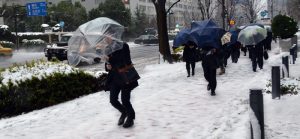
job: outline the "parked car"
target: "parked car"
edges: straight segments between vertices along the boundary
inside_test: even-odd
[[[4,48],[1,44],[0,46],[0,56],[11,56],[12,54],[12,49],[10,48]]]
[[[66,60],[67,60],[68,41],[71,37],[72,35],[73,34],[70,33],[66,34],[62,35],[62,36],[59,42],[55,43],[51,45],[47,45],[47,46],[44,50],[45,56],[46,56],[48,60],[50,60],[54,57],[55,57],[59,60],[61,61]]]
[[[142,35],[140,36],[134,40],[134,43],[137,44],[158,44],[158,42],[159,42],[157,37],[153,35]]]

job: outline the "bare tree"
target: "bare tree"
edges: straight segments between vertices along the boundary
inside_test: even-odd
[[[166,0],[152,0],[153,5],[154,4],[156,12],[157,20],[158,33],[159,43],[159,51],[163,56],[164,60],[166,60],[170,63],[174,62],[173,61],[171,54],[170,48],[168,40],[167,25],[167,13],[169,13],[171,8],[181,0],[178,0],[174,3],[173,3],[167,11],[165,8],[166,4]]]
[[[242,7],[243,11],[244,11],[244,15],[248,20],[250,23],[254,23],[255,22],[257,18],[257,14],[262,10],[263,6],[263,3],[262,5],[261,0],[244,0],[244,1],[241,7]]]
[[[198,7],[201,13],[201,18],[202,20],[207,19],[213,18],[212,17],[214,13],[214,12],[218,6],[220,4],[218,3],[214,3],[213,4],[214,0],[198,0],[198,6],[200,7]]]
[[[299,22],[300,20],[300,12],[296,12],[294,11],[299,11],[300,9],[300,1],[298,0],[288,0],[287,3],[287,7],[290,7],[288,8],[287,9],[287,14],[294,18],[295,20]]]

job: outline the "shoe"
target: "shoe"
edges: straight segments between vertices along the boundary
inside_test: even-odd
[[[124,121],[125,121],[126,115],[125,113],[122,113],[119,119],[118,124],[119,125],[123,125]]]
[[[124,128],[128,128],[133,126],[134,124],[134,120],[132,119],[127,118],[127,119],[123,126]]]
[[[210,85],[208,83],[207,88],[208,92],[210,89]]]
[[[192,76],[196,75],[194,74],[196,73],[192,72]]]
[[[253,69],[253,72],[256,72],[256,69]]]
[[[215,91],[212,91],[211,94],[211,96],[215,96],[216,95]]]
[[[189,77],[190,77],[190,75],[186,76]]]

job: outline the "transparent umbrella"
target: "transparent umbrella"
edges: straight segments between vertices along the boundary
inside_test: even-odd
[[[260,42],[264,40],[267,36],[267,30],[261,27],[257,26],[249,26],[245,28],[240,31],[238,37],[238,41],[245,45],[255,45]]]
[[[123,41],[121,39],[122,35],[124,31],[124,27],[120,24],[113,20],[105,17],[99,17],[84,24],[80,25],[68,42],[69,47],[68,50],[68,61],[70,65],[78,65],[82,60],[90,64],[94,63],[95,59],[100,59],[105,62],[105,57],[110,54],[117,50],[122,49],[123,45]]]

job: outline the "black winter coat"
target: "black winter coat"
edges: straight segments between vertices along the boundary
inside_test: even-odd
[[[187,62],[196,62],[196,56],[197,58],[196,54],[197,56],[196,51],[196,47],[195,46],[192,48],[188,47],[190,46],[186,46],[184,47],[183,56],[183,60]]]
[[[204,49],[205,53],[203,53],[202,65],[203,67],[207,67],[209,69],[217,69],[219,66],[218,57],[217,52],[213,53],[212,54],[211,50],[205,50]]]
[[[112,68],[113,69],[109,71],[107,82],[108,87],[112,87],[117,85],[123,89],[129,89],[131,90],[138,86],[138,82],[137,81],[129,83],[130,84],[124,84],[125,81],[123,81],[121,76],[119,72],[118,73],[118,69],[125,67],[127,65],[128,65],[132,64],[129,47],[127,43],[124,42],[123,47],[122,49],[116,51],[109,55],[109,58],[108,63],[111,64]],[[105,69],[108,71],[106,67],[107,63],[105,65]]]

